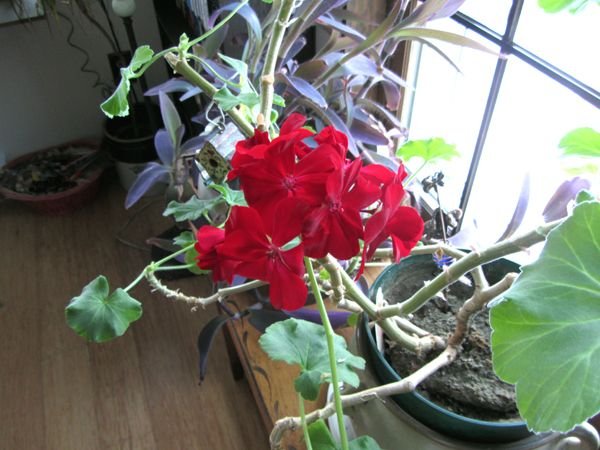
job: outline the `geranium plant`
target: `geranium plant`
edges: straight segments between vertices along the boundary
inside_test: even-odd
[[[158,293],[197,307],[223,301],[227,296],[268,284],[270,303],[277,309],[294,310],[304,306],[310,290],[316,300],[322,326],[292,318],[272,325],[261,338],[261,345],[272,358],[299,365],[302,371],[293,384],[299,396],[300,417],[280,419],[271,436],[271,445],[276,448],[285,429],[302,427],[308,448],[338,448],[321,420],[335,414],[340,428],[340,448],[379,448],[367,435],[349,443],[343,422],[343,408],[375,399],[413,390],[422,380],[458,357],[471,315],[491,305],[493,363],[499,376],[517,385],[517,401],[522,416],[533,431],[568,431],[600,410],[600,365],[598,338],[600,331],[600,232],[600,203],[589,195],[581,194],[571,215],[468,255],[444,243],[418,245],[423,232],[423,221],[415,209],[405,204],[407,175],[402,163],[395,171],[352,152],[350,136],[330,124],[315,132],[314,121],[299,113],[290,113],[277,125],[272,114],[276,62],[297,3],[281,0],[270,17],[270,39],[263,49],[266,56],[260,78],[258,109],[242,104],[243,92],[225,110],[246,137],[236,144],[227,181],[239,181],[239,192],[226,184],[215,186],[230,206],[225,222],[204,226],[176,239],[182,250],[147,266],[129,286],[111,291],[106,277],[95,278],[66,308],[67,323],[84,338],[100,342],[122,335],[131,323],[141,317],[141,304],[127,292],[144,278]],[[389,339],[414,351],[443,350],[438,357],[400,382],[342,395],[340,385],[358,386],[357,370],[364,368],[365,360],[349,352],[342,338],[334,334],[321,292],[325,291],[336,306],[367,315],[383,329]],[[370,258],[385,256],[396,261],[410,254],[435,254],[447,263],[444,271],[404,302],[396,305],[374,304],[355,283]],[[190,50],[221,27],[245,2],[241,3],[212,31],[192,41],[183,36],[178,47],[155,54],[145,46],[137,51],[130,66],[123,70],[123,83],[103,107],[110,114],[125,113],[129,79],[139,76],[150,64],[164,56],[174,69],[219,104],[227,95],[188,64],[198,57]],[[450,337],[413,333],[406,319],[434,296],[469,272],[474,279],[475,293],[457,313],[456,329]],[[190,266],[210,272],[214,281],[232,284],[235,275],[249,280],[222,288],[206,298],[197,298],[168,288],[156,276],[157,271],[179,268],[167,264],[184,253]],[[537,262],[489,287],[481,265],[546,240],[547,245]],[[462,2],[428,0],[402,22],[412,24],[441,12],[449,13]],[[331,383],[334,401],[321,409],[304,415],[304,399],[316,399],[321,384]],[[383,43],[381,35],[366,39],[322,73],[334,73],[340,64]],[[422,39],[433,37],[434,32],[400,27],[390,32],[396,37]],[[223,57],[234,68],[240,85],[246,82],[246,65]],[[319,2],[307,2],[303,11],[317,11]],[[535,356],[536,371],[531,369],[532,352]],[[378,248],[384,242],[392,243],[388,248]],[[174,214],[178,205],[168,206]],[[450,264],[442,255],[456,260]]]

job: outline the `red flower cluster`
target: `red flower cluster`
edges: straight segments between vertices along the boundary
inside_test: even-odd
[[[256,131],[253,137],[237,143],[229,179],[238,178],[249,207],[233,207],[224,230],[211,226],[200,227],[197,235],[198,267],[212,271],[214,281],[232,281],[234,274],[265,281],[270,284],[270,299],[275,308],[291,310],[303,307],[308,292],[304,280],[304,257],[321,258],[329,254],[339,259],[350,259],[360,253],[360,241],[363,241],[363,262],[371,257],[379,244],[391,235],[396,261],[408,254],[422,236],[423,222],[415,209],[400,205],[405,193],[401,183],[406,175],[402,166],[397,174],[382,165],[363,166],[360,159],[347,160],[348,141],[346,135],[328,126],[317,135],[303,127],[307,118],[299,114],[293,114],[282,124],[280,136],[271,141],[266,132]],[[302,141],[311,136],[317,145],[313,149]]]

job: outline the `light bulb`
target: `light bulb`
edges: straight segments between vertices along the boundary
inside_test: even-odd
[[[112,0],[112,8],[115,14],[123,18],[131,17],[134,13],[136,8],[135,0]]]

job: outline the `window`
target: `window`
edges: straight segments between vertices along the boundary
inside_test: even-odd
[[[562,166],[558,144],[561,138],[572,129],[585,126],[600,130],[600,60],[597,56],[597,44],[600,40],[600,8],[593,4],[577,14],[564,13],[548,14],[539,8],[536,1],[502,0],[487,2],[468,0],[452,19],[433,22],[432,27],[462,34],[483,43],[492,50],[506,54],[503,58],[468,49],[439,45],[461,69],[460,73],[434,51],[426,46],[415,50],[412,57],[415,91],[408,100],[410,139],[421,139],[439,136],[456,145],[462,156],[459,160],[443,166],[445,186],[441,192],[442,206],[447,209],[459,207],[464,211],[462,227],[475,227],[482,245],[497,241],[510,222],[521,193],[529,191],[529,204],[521,227],[530,228],[541,221],[543,208],[561,182],[572,177]],[[598,190],[600,180],[592,180]]]

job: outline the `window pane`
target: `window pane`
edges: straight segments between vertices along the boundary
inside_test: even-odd
[[[546,13],[537,5],[537,1],[527,1],[524,5],[515,37],[515,42],[530,51],[597,90],[600,90],[600,59],[597,46],[600,42],[600,8],[595,5],[589,5],[576,15],[565,12],[554,14]]]
[[[468,171],[497,59],[495,56],[471,49],[450,45],[439,45],[462,71],[458,72],[436,52],[427,47],[423,48],[418,71],[415,95],[409,127],[409,138],[415,140],[442,136],[449,144],[455,144],[457,149],[461,154],[460,158],[449,163],[445,162],[440,167],[445,175],[445,185],[441,193],[444,201],[443,206],[449,210],[458,207],[463,187]],[[471,32],[466,32],[463,27],[450,20],[435,21],[432,27],[465,35],[482,43],[496,52],[498,48]],[[419,165],[418,161],[410,161],[407,166],[414,171]],[[431,170],[419,177],[431,174]]]
[[[491,1],[471,0],[467,0],[460,9],[460,11],[500,34],[504,34],[507,22],[508,15],[512,4],[512,0],[497,0]]]
[[[465,213],[465,226],[475,221],[483,243],[491,243],[499,238],[509,222],[514,211],[525,174],[529,173],[531,178],[530,203],[521,230],[530,229],[542,222],[542,212],[547,202],[561,182],[573,177],[563,170],[566,160],[559,158],[558,143],[565,134],[573,129],[586,126],[598,129],[600,124],[600,111],[551,79],[513,57],[509,62],[494,114],[470,200]],[[589,177],[594,184],[593,188],[598,192],[600,181],[597,174]]]

